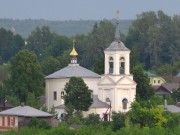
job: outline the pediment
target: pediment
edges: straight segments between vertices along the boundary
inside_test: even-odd
[[[135,84],[136,86],[136,82],[127,76],[125,76],[121,78],[115,83],[118,84],[126,84],[124,85],[132,84],[130,85]]]
[[[98,83],[98,85],[107,84],[115,84],[115,83],[110,77],[106,76],[105,76],[102,78],[101,79]]]

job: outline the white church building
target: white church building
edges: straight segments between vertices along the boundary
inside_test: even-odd
[[[81,77],[90,89],[93,90],[93,104],[90,106],[89,111],[83,113],[85,116],[91,113],[99,114],[101,118],[105,116],[108,117],[108,114],[113,111],[120,112],[126,112],[130,110],[131,104],[135,99],[136,93],[136,83],[133,79],[133,75],[130,74],[130,50],[120,41],[119,24],[119,20],[117,19],[116,25],[115,40],[111,43],[109,47],[104,50],[105,58],[105,70],[103,75],[99,75],[81,66],[77,62],[77,58],[78,54],[75,49],[73,44],[73,48],[70,54],[71,58],[71,63],[66,67],[49,75],[45,77],[45,85],[46,105],[49,111],[53,107],[55,107],[57,112],[58,112],[59,116],[65,112],[64,100],[63,97],[65,93],[64,90],[65,85],[71,77]]]

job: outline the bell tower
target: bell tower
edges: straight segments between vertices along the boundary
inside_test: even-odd
[[[130,57],[129,59],[130,54],[130,50],[127,48],[126,47],[123,42],[120,41],[119,23],[119,11],[117,11],[116,16],[116,24],[115,39],[110,45],[109,47],[105,49],[104,54],[105,52],[105,72],[104,74],[121,75],[128,75],[130,74],[129,70],[130,64]]]

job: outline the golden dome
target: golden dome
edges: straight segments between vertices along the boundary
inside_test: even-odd
[[[73,40],[73,48],[70,54],[71,57],[75,57],[79,55],[78,54],[75,49],[75,47],[74,49],[75,43],[77,41]]]

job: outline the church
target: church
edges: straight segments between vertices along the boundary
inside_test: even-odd
[[[84,116],[93,113],[98,114],[102,118],[108,115],[113,111],[118,112],[127,112],[130,110],[131,104],[135,99],[136,93],[136,83],[133,79],[133,75],[130,74],[130,51],[124,44],[120,39],[119,24],[119,20],[117,17],[116,22],[115,40],[109,45],[109,47],[104,50],[105,59],[104,68],[104,75],[99,75],[79,65],[77,60],[78,54],[74,48],[75,43],[73,41],[73,48],[70,54],[71,58],[70,64],[66,67],[49,75],[45,77],[45,85],[46,105],[49,111],[53,106],[57,112],[59,116],[65,112],[65,108],[64,101],[63,97],[65,93],[64,89],[65,85],[71,77],[81,77],[90,89],[93,90],[93,102],[88,111],[87,112],[83,112]]]

